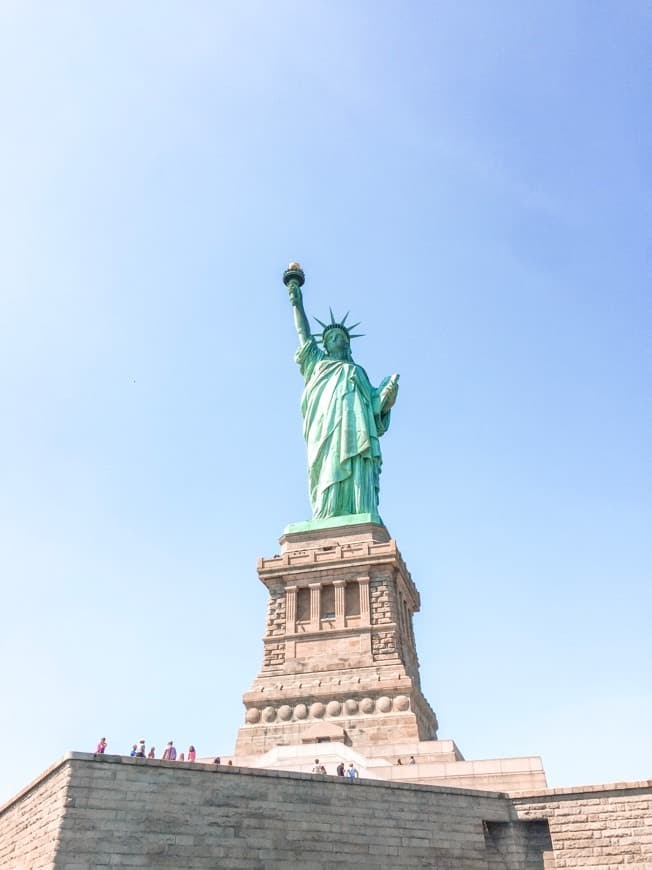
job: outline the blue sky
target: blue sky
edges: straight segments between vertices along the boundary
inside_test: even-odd
[[[243,714],[241,698],[260,668],[266,592],[256,577],[256,557],[275,554],[284,525],[309,517],[292,316],[280,275],[291,259],[306,269],[306,310],[322,319],[333,309],[363,322],[353,353],[375,382],[400,371],[401,391],[384,444],[381,510],[422,594],[422,611],[414,620],[425,694],[440,717],[440,737],[455,739],[468,759],[541,753],[551,786],[649,778],[651,769],[650,511],[650,251],[652,11],[647,2],[276,2],[4,3],[0,12],[1,375],[0,646],[4,688],[0,733],[4,754],[0,799],[7,798],[67,750],[90,750],[103,733],[116,753],[143,737],[160,751],[169,738],[206,754],[231,752]]]

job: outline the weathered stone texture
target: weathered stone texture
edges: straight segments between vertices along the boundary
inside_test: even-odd
[[[349,866],[397,870],[437,866],[438,870],[487,870],[488,852],[484,824],[485,819],[511,824],[509,799],[496,793],[378,783],[371,781],[179,763],[76,754],[61,762],[59,782],[67,785],[65,807],[58,803],[59,834],[56,855],[41,856],[32,850],[22,865],[6,863],[1,867],[41,868],[52,867],[78,870],[105,865],[159,868],[238,868],[327,870]],[[27,818],[33,826],[38,809],[52,803],[48,797],[51,786],[47,779],[32,793],[35,801],[28,807],[21,798],[7,810]],[[30,830],[13,829],[17,849],[28,855]]]
[[[370,581],[371,625],[380,625],[392,622],[392,610],[390,602],[390,591],[386,577],[376,577]]]
[[[266,623],[266,633],[268,637],[282,637],[285,633],[286,618],[285,605],[285,596],[283,587],[277,584],[270,589],[270,596],[268,600]]]
[[[104,865],[158,868],[238,868],[328,870],[350,866],[394,870],[429,867],[441,870],[554,870],[579,867],[591,870],[627,866],[652,867],[652,781],[508,795],[499,793],[338,778],[287,772],[78,754],[64,758],[0,811],[0,868],[14,870],[84,870]]]
[[[379,631],[373,633],[371,637],[372,645],[372,652],[374,661],[381,661],[385,659],[393,659],[397,658],[400,643],[398,635],[396,631]]]
[[[512,801],[519,819],[527,820],[544,818],[548,820],[554,858],[549,858],[545,868],[587,868],[596,870],[635,865],[652,869],[652,781],[565,789],[552,789],[526,796],[514,795]]]
[[[47,868],[54,867],[61,821],[68,796],[67,790],[71,773],[71,765],[56,765],[20,793],[11,802],[0,809],[0,868],[10,868],[14,870],[28,870],[32,868]]]
[[[263,663],[265,667],[281,666],[285,660],[285,643],[281,641],[274,643],[266,643],[264,649],[264,658]]]

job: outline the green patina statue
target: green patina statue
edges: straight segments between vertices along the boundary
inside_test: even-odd
[[[301,404],[308,455],[309,488],[314,520],[365,514],[370,515],[372,521],[381,522],[378,512],[379,482],[382,461],[379,440],[389,427],[391,409],[395,402],[398,390],[398,374],[385,378],[377,389],[372,386],[364,369],[353,361],[350,348],[351,339],[357,337],[351,332],[358,324],[346,326],[347,315],[338,323],[330,311],[331,322],[327,324],[318,321],[323,331],[316,336],[312,335],[304,308],[301,288],[306,278],[298,263],[291,263],[284,275],[284,282],[288,288],[300,344],[295,357],[305,381]],[[323,349],[318,346],[316,339],[321,341]]]

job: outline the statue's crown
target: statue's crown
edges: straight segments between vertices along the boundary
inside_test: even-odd
[[[315,317],[314,319],[319,323],[323,330],[321,334],[315,334],[313,337],[320,340],[324,344],[327,334],[336,329],[345,333],[349,341],[354,338],[361,337],[362,334],[355,334],[350,331],[358,326],[360,322],[347,326],[346,321],[349,315],[349,311],[339,322],[335,320],[332,309],[329,309],[330,317],[330,323],[325,323]]]

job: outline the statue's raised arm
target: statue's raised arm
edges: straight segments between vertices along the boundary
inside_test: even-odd
[[[293,308],[295,325],[301,345],[311,338],[311,334],[308,320],[304,309],[301,288],[305,280],[305,276],[298,263],[291,263],[285,273],[284,280],[288,289],[289,297]]]
[[[292,263],[283,275],[294,313],[294,319],[300,343],[295,357],[305,381],[301,404],[308,455],[309,487],[314,519],[364,515],[366,520],[382,523],[378,511],[379,478],[382,462],[379,439],[389,428],[391,410],[398,394],[398,374],[385,378],[377,389],[372,386],[364,369],[355,363],[351,355],[350,340],[357,337],[352,331],[358,324],[346,326],[347,315],[338,323],[330,312],[330,323],[318,322],[322,328],[320,348],[311,331],[304,308],[301,288],[306,278],[298,263]]]

